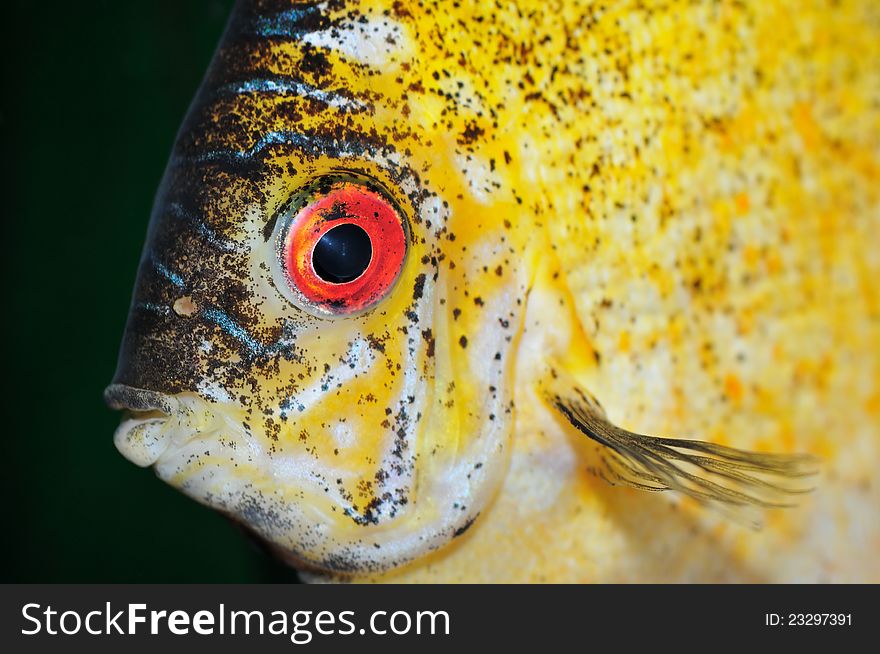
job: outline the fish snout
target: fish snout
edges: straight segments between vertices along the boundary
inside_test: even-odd
[[[173,397],[154,391],[136,388],[122,384],[111,384],[104,392],[104,400],[110,408],[123,411],[123,417],[114,434],[114,443],[119,452],[133,463],[141,467],[148,467],[155,463],[167,449],[171,441],[171,431],[168,424],[171,417],[180,412],[179,402]]]

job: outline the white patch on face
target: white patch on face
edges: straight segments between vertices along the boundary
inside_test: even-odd
[[[457,168],[469,187],[472,197],[482,204],[487,205],[493,201],[492,195],[494,191],[501,186],[501,182],[497,175],[492,172],[489,162],[483,158],[473,154],[456,155],[455,161]]]
[[[229,393],[221,386],[217,383],[212,381],[203,380],[199,382],[197,389],[200,395],[220,404],[232,404],[236,402]]]
[[[167,419],[154,417],[142,418],[132,417],[122,421],[115,431],[114,442],[120,453],[132,462],[141,467],[146,467],[155,463],[166,449],[170,441],[169,433],[165,428]]]
[[[341,449],[350,447],[355,444],[356,435],[350,426],[344,422],[339,421],[331,430],[336,445]]]
[[[318,47],[337,52],[345,57],[370,66],[381,67],[394,60],[400,60],[407,48],[409,41],[401,25],[385,17],[372,17],[365,22],[345,23],[325,30],[308,33],[301,37],[302,41]]]

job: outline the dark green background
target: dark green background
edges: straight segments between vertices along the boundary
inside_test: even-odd
[[[175,135],[223,29],[232,0],[167,0],[45,3],[19,0],[3,4],[3,100],[0,114],[3,137],[4,220],[4,351],[3,490],[2,581],[89,582],[114,581],[292,581],[296,575],[266,556],[227,520],[179,494],[117,453],[111,438],[119,417],[104,407],[100,394],[112,376],[151,205]]]

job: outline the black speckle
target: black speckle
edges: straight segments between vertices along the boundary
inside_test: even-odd
[[[422,335],[425,340],[427,344],[426,355],[429,357],[433,357],[435,353],[435,340],[432,334],[432,330],[429,328],[422,331]]]
[[[485,130],[477,125],[475,122],[472,121],[467,124],[465,129],[457,139],[459,144],[466,145],[471,144],[484,135]]]
[[[413,292],[413,299],[417,300],[423,297],[424,286],[426,279],[426,275],[423,273],[417,276],[414,283]]]
[[[459,537],[462,535],[472,526],[476,519],[476,516],[469,520],[461,527],[454,532],[454,537]]]

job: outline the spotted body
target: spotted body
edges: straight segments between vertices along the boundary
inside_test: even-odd
[[[131,411],[115,436],[122,452],[190,495],[244,523],[287,560],[317,576],[396,581],[878,580],[880,490],[872,478],[880,453],[880,255],[880,10],[873,2],[343,2],[263,2],[240,2],[176,143],[156,204],[109,403]],[[277,265],[280,234],[299,208],[294,199],[316,181],[336,174],[366,179],[401,213],[409,249],[393,288],[369,310],[349,316],[318,315],[292,301]],[[696,506],[707,486],[685,487],[650,459],[621,444],[639,432],[678,436],[780,456],[808,451],[824,459],[824,476],[799,508],[766,512],[764,530],[750,531]],[[796,458],[741,459],[720,449],[712,469],[742,476],[740,464],[785,473]],[[685,498],[609,486],[607,481],[681,490]]]

